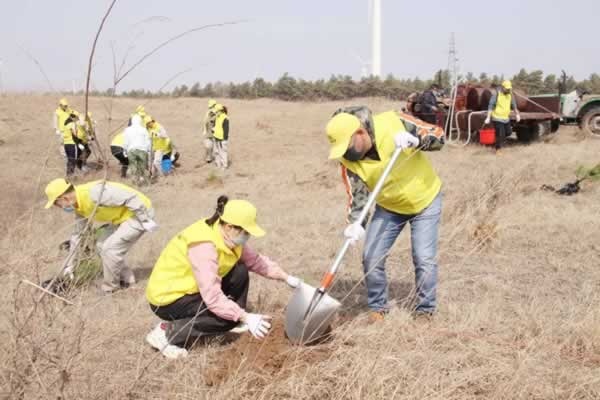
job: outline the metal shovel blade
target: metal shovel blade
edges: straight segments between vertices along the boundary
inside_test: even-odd
[[[318,289],[302,282],[295,290],[289,303],[286,310],[285,332],[289,340],[295,344],[306,344],[318,339],[329,329],[330,323],[341,304],[326,293],[321,296],[315,308],[313,303],[314,310],[307,315],[311,302]]]

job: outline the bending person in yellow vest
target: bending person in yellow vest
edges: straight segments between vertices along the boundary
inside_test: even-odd
[[[177,161],[181,155],[176,150],[175,146],[163,126],[150,117],[146,124],[147,129],[152,141],[153,161],[153,169],[152,174],[153,176],[160,175],[164,175],[162,168],[162,161],[168,159],[172,162],[174,167],[178,167]]]
[[[248,331],[259,340],[269,333],[271,317],[245,311],[249,286],[249,270],[267,278],[286,282],[290,287],[297,287],[300,283],[299,279],[288,274],[274,262],[253,250],[247,243],[250,237],[262,237],[265,233],[256,223],[256,207],[244,200],[229,200],[224,195],[218,198],[216,211],[211,218],[199,220],[174,236],[163,250],[151,273],[146,291],[146,297],[153,312],[163,320],[145,337],[148,343],[168,358],[184,357],[188,354],[185,346],[199,336],[225,333],[235,328],[235,332]]]
[[[126,254],[137,241],[146,231],[151,232],[157,229],[158,225],[153,221],[154,213],[151,202],[144,194],[123,184],[112,182],[95,181],[80,185],[74,185],[63,179],[55,179],[46,186],[47,203],[45,209],[55,206],[66,212],[76,214],[76,226],[70,241],[71,252],[75,251],[88,218],[93,214],[94,222],[106,224],[103,237],[99,239],[96,245],[102,260],[104,277],[101,288],[106,293],[110,293],[121,288],[125,288],[135,283],[135,278],[133,272],[127,265],[125,261]],[[64,274],[72,277],[75,266],[71,253]]]
[[[441,182],[428,159],[422,150],[439,150],[443,144],[443,131],[438,127],[413,118],[405,118],[403,114],[393,111],[373,115],[366,107],[352,107],[338,110],[327,124],[326,131],[330,144],[330,159],[338,160],[342,165],[342,174],[350,199],[348,208],[350,224],[343,233],[354,245],[365,236],[365,227],[355,222],[366,203],[369,192],[373,189],[397,146],[404,149],[376,199],[375,212],[368,225],[363,255],[363,265],[367,289],[368,306],[372,310],[368,317],[372,321],[382,320],[389,309],[388,298],[388,286],[385,268],[385,261],[393,244],[406,223],[410,223],[413,262],[415,271],[416,293],[416,313],[431,315],[436,308],[437,264],[437,246],[441,209]]]
[[[215,165],[219,168],[223,170],[227,169],[229,165],[228,152],[228,145],[230,126],[226,107],[219,104],[216,107],[216,114],[213,139],[214,139],[213,146],[213,157],[215,161]]]
[[[512,93],[512,83],[506,79],[502,84],[501,88],[494,94],[490,100],[488,108],[488,113],[485,122],[488,126],[492,120],[494,122],[495,132],[495,144],[496,154],[500,155],[500,150],[504,144],[506,137],[512,136],[512,128],[510,120],[510,114],[511,110],[515,110],[517,124],[520,120],[520,114],[514,97]]]

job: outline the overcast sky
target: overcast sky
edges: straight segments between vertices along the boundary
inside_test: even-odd
[[[274,81],[285,72],[304,79],[328,78],[332,74],[347,74],[359,79],[361,71],[360,57],[366,61],[370,58],[370,29],[368,23],[368,0],[308,0],[296,1],[274,0],[220,0],[216,1],[188,0],[118,0],[100,37],[92,80],[95,88],[102,89],[112,86],[113,59],[110,45],[113,41],[119,64],[130,46],[134,46],[125,63],[129,65],[164,40],[188,29],[208,24],[239,20],[248,22],[193,33],[169,45],[148,59],[119,85],[119,89],[142,88],[156,90],[178,72],[191,69],[177,78],[167,89],[181,83],[236,82],[251,80],[258,76]],[[506,0],[500,1],[434,0],[424,1],[382,0],[382,73],[404,78],[413,77],[429,78],[439,68],[446,68],[450,33],[454,31],[461,72],[513,75],[521,68],[559,74],[562,68],[580,80],[600,70],[600,43],[598,31],[600,0],[571,0],[567,2],[553,2],[546,0]],[[91,44],[102,16],[111,1],[105,0],[22,0],[2,2],[3,22],[0,26],[0,73],[4,90],[51,90],[70,90],[73,85],[78,89],[83,86]],[[37,60],[48,77],[49,85],[31,56]]]

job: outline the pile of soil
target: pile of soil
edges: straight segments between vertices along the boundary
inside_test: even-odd
[[[297,373],[299,369],[327,359],[331,353],[331,347],[325,344],[302,347],[291,344],[286,337],[283,322],[275,320],[270,333],[264,340],[257,340],[248,333],[243,334],[238,340],[229,345],[216,355],[218,362],[214,362],[214,367],[205,371],[204,377],[207,385],[214,386],[227,382],[234,375],[246,372],[252,372],[257,378],[264,377],[265,383],[272,380],[276,376],[280,378],[287,376],[293,371]]]

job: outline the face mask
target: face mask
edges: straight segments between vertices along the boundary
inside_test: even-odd
[[[249,233],[248,233],[244,231],[244,232],[241,233],[236,237],[231,240],[233,244],[234,244],[237,246],[244,246],[248,241],[250,237]]]
[[[363,156],[362,152],[357,151],[354,147],[349,147],[345,153],[344,152],[343,158],[344,158],[349,161],[357,161],[364,157]]]
[[[63,207],[62,210],[68,213],[70,213],[74,212],[74,207],[72,206],[65,206],[67,207]]]

